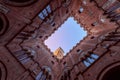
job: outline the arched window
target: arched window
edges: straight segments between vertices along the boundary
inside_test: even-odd
[[[83,50],[79,49],[78,49],[75,51],[79,54],[83,52]]]
[[[43,66],[41,70],[38,75],[37,75],[35,80],[52,80],[51,73],[51,68],[50,68],[47,66]]]
[[[38,37],[39,35],[39,30],[34,30],[36,31],[24,31],[20,32],[18,36],[15,38],[18,39],[25,40],[34,39]],[[39,38],[41,38],[40,36]]]
[[[49,6],[45,6],[47,7],[45,8],[40,12],[38,16],[39,16],[41,20],[43,20],[52,12],[51,9],[50,5],[47,5]]]
[[[69,6],[70,2],[72,1],[70,0],[62,0],[62,4],[64,5],[61,6],[65,7]]]
[[[98,59],[100,57],[96,54],[92,53],[91,55],[90,53],[90,57],[89,55],[85,60],[84,58],[83,62],[86,67],[88,67]]]
[[[118,32],[112,32],[105,34],[105,35],[100,37],[101,42],[102,40],[107,41],[119,41],[120,40],[119,36],[120,38],[120,33]]]
[[[71,77],[70,71],[70,69],[69,71],[70,67],[66,67],[64,70],[60,80],[70,80],[71,79],[70,75]]]
[[[81,7],[80,6],[79,13],[81,13],[85,10],[83,9],[85,8]]]
[[[30,48],[28,49],[24,49],[14,52],[15,57],[22,63],[23,63],[23,64],[27,62],[32,58],[32,60],[35,56],[36,52]]]
[[[52,26],[55,26],[55,22],[54,21],[55,16],[53,15],[52,14],[52,10],[50,5],[48,5],[38,14],[40,15],[38,15],[41,20],[45,20],[44,21]]]

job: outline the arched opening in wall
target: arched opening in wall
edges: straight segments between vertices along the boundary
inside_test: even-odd
[[[120,66],[116,66],[118,67],[115,67],[106,72],[102,79],[103,80],[120,80]]]
[[[0,80],[1,80],[2,74],[1,68],[0,70]]]
[[[7,31],[8,27],[8,23],[9,25],[7,18],[5,16],[5,14],[4,16],[1,12],[0,15],[1,15],[0,18],[0,36],[5,35],[3,34]]]
[[[71,80],[71,71],[69,66],[67,66],[66,62],[63,63],[64,65],[65,66],[61,76],[60,80]]]
[[[38,0],[5,0],[5,4],[6,3],[13,6],[27,6],[35,2],[36,1]]]
[[[7,76],[7,70],[5,65],[1,62],[0,63],[0,80],[6,80]]]
[[[38,75],[37,75],[35,80],[53,80],[52,77],[51,71],[52,72],[50,67],[46,66],[43,66],[41,70]]]
[[[2,31],[3,27],[3,22],[1,18],[0,19],[0,31]]]

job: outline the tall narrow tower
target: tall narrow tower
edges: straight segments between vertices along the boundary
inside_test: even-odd
[[[59,48],[55,50],[54,55],[55,56],[59,59],[62,59],[64,55],[64,52],[62,48],[60,46]]]

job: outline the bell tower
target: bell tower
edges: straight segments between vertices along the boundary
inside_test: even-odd
[[[62,48],[60,46],[59,48],[55,50],[54,55],[55,56],[59,59],[62,59],[64,55],[64,52]]]

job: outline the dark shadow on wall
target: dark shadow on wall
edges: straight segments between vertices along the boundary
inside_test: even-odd
[[[120,80],[120,66],[117,66],[113,68],[106,72],[102,79],[103,80]]]

